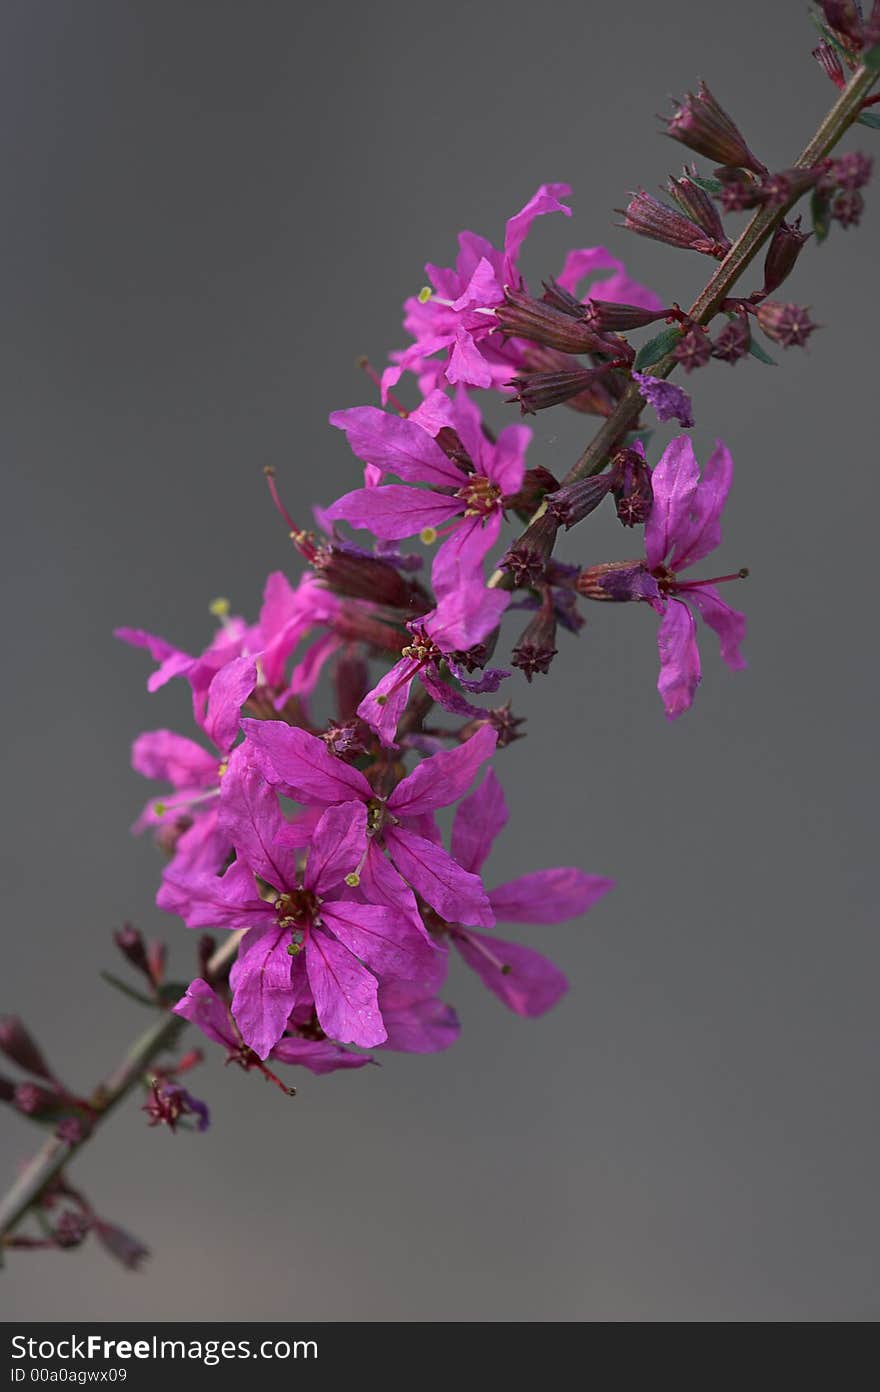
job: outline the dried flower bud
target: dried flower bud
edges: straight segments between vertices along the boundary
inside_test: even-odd
[[[673,351],[674,358],[683,366],[685,371],[689,373],[695,369],[704,366],[709,362],[712,352],[712,346],[705,328],[695,325],[683,335]]]
[[[54,1083],[54,1078],[41,1050],[18,1017],[7,1016],[0,1019],[0,1051],[25,1071]]]
[[[688,92],[667,124],[667,133],[696,152],[718,163],[749,169],[761,176],[766,172],[765,167],[750,150],[737,126],[712,95],[705,83],[701,81],[696,95]]]
[[[797,217],[791,224],[783,220],[776,228],[767,251],[764,264],[764,284],[761,294],[767,296],[780,286],[791,272],[804,245],[811,234],[801,232],[801,218]]]
[[[656,581],[641,561],[625,561],[604,563],[582,569],[575,588],[583,597],[599,601],[624,602],[655,599],[659,593]]]
[[[497,326],[503,333],[542,344],[566,353],[578,354],[597,352],[619,357],[620,344],[604,338],[586,323],[581,312],[575,317],[573,310],[562,311],[543,300],[534,299],[526,291],[506,289],[505,300],[496,311]]]
[[[527,373],[513,378],[508,384],[515,394],[506,401],[520,403],[522,414],[534,414],[570,400],[591,387],[607,369],[601,368],[574,368],[569,370]]]
[[[838,89],[845,87],[846,79],[842,63],[836,51],[824,38],[817,47],[812,50],[812,55],[828,77]]]
[[[668,245],[697,251],[718,258],[725,256],[729,243],[722,244],[707,236],[699,226],[681,213],[656,199],[644,190],[640,190],[632,195],[625,210],[623,226],[637,233]]]
[[[713,342],[712,351],[713,356],[732,365],[748,354],[751,343],[751,332],[746,314],[735,314]]]
[[[710,196],[691,179],[686,172],[679,178],[670,176],[667,182],[667,190],[679,207],[691,221],[698,225],[708,237],[729,249],[730,245],[715,203]]]
[[[535,673],[547,674],[553,659],[558,650],[555,645],[556,637],[556,617],[549,589],[540,609],[526,627],[512,652],[512,664],[521,669],[530,684]]]
[[[581,479],[560,489],[547,497],[547,510],[559,525],[568,530],[597,508],[616,481],[616,475],[611,471]]]
[[[831,206],[831,217],[844,228],[859,224],[864,209],[864,199],[859,191],[842,190],[834,199]]]
[[[539,518],[532,522],[523,534],[508,550],[500,563],[501,567],[510,572],[516,587],[531,587],[540,582],[544,575],[545,566],[552,553],[558,529],[558,523],[549,511],[545,511]]]
[[[767,300],[757,307],[756,316],[760,327],[769,338],[785,347],[805,345],[811,333],[819,326],[812,322],[807,308],[793,304]]]

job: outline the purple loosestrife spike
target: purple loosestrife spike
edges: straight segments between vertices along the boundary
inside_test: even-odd
[[[831,208],[831,217],[844,228],[859,224],[864,208],[864,200],[862,195],[859,191],[843,190],[834,199]]]
[[[704,82],[700,81],[697,94],[688,93],[667,122],[666,133],[696,152],[718,163],[748,169],[760,176],[767,172],[765,167],[750,150],[737,126],[716,100]]]
[[[552,554],[558,529],[558,523],[548,510],[540,517],[531,523],[524,533],[508,550],[500,563],[501,568],[509,571],[516,587],[533,587],[544,577],[545,567]]]
[[[551,590],[547,586],[540,608],[523,632],[513,650],[512,664],[522,670],[530,684],[535,673],[547,674],[553,659],[557,653],[556,642],[556,618]]]
[[[55,1080],[42,1052],[20,1019],[14,1016],[7,1016],[0,1019],[0,1051],[27,1072],[53,1083]]]
[[[805,346],[810,335],[819,326],[811,321],[808,308],[794,304],[770,300],[766,300],[756,309],[756,317],[762,330],[769,338],[785,347],[798,346]]]
[[[681,213],[656,199],[642,189],[632,194],[625,210],[621,210],[625,219],[622,226],[641,235],[674,247],[693,250],[720,259],[726,254],[729,243],[720,243],[713,238],[707,237],[699,226]]]
[[[812,55],[827,76],[839,90],[847,84],[843,66],[836,51],[824,38],[816,48],[812,50]]]
[[[726,235],[716,204],[710,196],[691,179],[686,169],[680,179],[670,176],[667,182],[667,191],[687,217],[699,226],[709,238],[729,249],[731,243]]]
[[[751,342],[751,333],[747,317],[743,312],[732,316],[729,322],[715,339],[712,348],[712,355],[716,358],[732,365],[748,354]]]
[[[797,216],[791,224],[783,220],[776,229],[770,242],[764,261],[764,281],[761,296],[771,295],[785,280],[791,272],[805,243],[812,234],[801,232],[801,218]]]
[[[691,428],[695,423],[691,399],[681,388],[665,380],[634,371],[631,378],[637,383],[641,394],[653,409],[659,421],[664,422],[675,418],[684,428]]]
[[[704,366],[710,361],[712,351],[711,342],[705,329],[695,324],[685,333],[673,351],[674,357],[682,366],[687,373]]]
[[[508,336],[523,338],[570,354],[603,353],[616,358],[631,352],[622,340],[605,338],[588,325],[582,311],[575,316],[571,310],[562,311],[542,300],[535,299],[525,291],[508,288],[505,292],[505,301],[497,309],[496,316],[499,329]]]

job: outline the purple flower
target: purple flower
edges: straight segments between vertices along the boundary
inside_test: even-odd
[[[406,706],[413,681],[417,678],[440,705],[456,714],[472,714],[475,708],[466,703],[440,678],[439,665],[444,660],[465,689],[477,692],[496,690],[507,672],[490,668],[478,682],[465,680],[453,656],[476,646],[497,627],[511,596],[500,589],[488,589],[481,580],[463,577],[457,586],[445,594],[432,612],[407,624],[412,638],[402,649],[401,657],[362,700],[357,711],[358,716],[376,732],[385,747],[394,749],[397,727]]]
[[[463,869],[441,844],[432,813],[456,801],[468,789],[478,768],[492,755],[498,738],[491,727],[483,726],[463,744],[424,759],[386,798],[379,797],[362,772],[330,754],[322,740],[282,722],[245,720],[246,753],[276,790],[307,808],[307,813],[278,832],[280,844],[295,847],[309,844],[316,818],[327,808],[342,805],[349,820],[367,818],[366,850],[357,869],[351,866],[345,882],[370,903],[386,905],[408,918],[424,932],[413,890],[443,918],[479,926],[491,926],[495,919],[479,876]]]
[[[385,904],[358,902],[346,896],[344,882],[367,856],[366,805],[329,806],[312,830],[304,874],[298,874],[293,853],[284,845],[283,832],[287,824],[274,794],[240,748],[232,758],[224,782],[220,818],[238,857],[224,876],[177,875],[166,877],[161,907],[173,907],[190,927],[247,928],[231,973],[232,1013],[246,1045],[264,1060],[284,1033],[290,1015],[304,991],[310,992],[321,1029],[332,1039],[368,1047],[383,1041],[387,1035],[377,1005],[377,976],[410,979],[420,976],[433,949],[424,935]],[[255,876],[270,890],[268,899],[261,896]]]
[[[431,292],[406,300],[404,326],[416,342],[408,349],[395,355],[397,363],[382,374],[383,395],[395,384],[405,370],[419,373],[425,393],[445,382],[482,387],[501,386],[510,375],[510,360],[503,350],[503,341],[495,323],[494,310],[503,300],[505,285],[519,286],[518,253],[536,216],[558,211],[570,217],[572,211],[559,200],[572,190],[565,183],[543,184],[528,202],[507,224],[503,252],[482,237],[467,231],[459,235],[459,252],[455,268],[443,268],[429,264],[425,267]],[[436,364],[428,360],[443,351],[444,361]]]
[[[691,399],[681,388],[666,381],[634,370],[631,377],[637,384],[641,394],[653,409],[659,421],[664,422],[674,418],[685,428],[691,428],[695,423]]]
[[[720,518],[732,480],[733,462],[729,451],[719,440],[701,475],[689,436],[680,436],[669,443],[652,475],[654,501],[645,532],[646,562],[604,563],[581,572],[576,588],[588,598],[620,601],[637,600],[648,602],[662,617],[658,635],[661,671],[657,685],[668,717],[672,720],[690,708],[701,674],[694,610],[719,637],[722,660],[734,671],[747,666],[739,650],[746,626],[745,616],[726,605],[715,586],[720,582],[745,577],[746,570],[705,580],[681,580],[678,575],[709,554],[721,543]]]
[[[665,307],[662,299],[645,286],[629,277],[622,262],[603,247],[591,247],[568,251],[562,271],[556,279],[556,284],[574,295],[584,279],[602,270],[611,270],[612,274],[605,279],[591,283],[585,299],[603,304],[608,302],[632,306],[653,312],[660,312]]]
[[[196,979],[188,987],[186,993],[174,1007],[174,1012],[197,1026],[205,1036],[219,1044],[227,1051],[228,1059],[247,1069],[256,1068],[274,1082],[278,1081],[245,1043],[227,1007],[209,984],[201,979]],[[343,1068],[360,1068],[371,1062],[369,1056],[351,1052],[325,1038],[317,1037],[299,1037],[295,1034],[285,1034],[273,1047],[268,1056],[271,1060],[304,1066],[318,1076]]]
[[[394,541],[419,534],[428,545],[442,535],[445,539],[436,554],[431,575],[438,599],[454,589],[462,577],[478,573],[485,556],[498,539],[505,499],[519,492],[525,469],[525,454],[532,432],[521,424],[505,427],[494,444],[485,436],[479,409],[461,388],[452,402],[442,391],[434,391],[407,420],[368,406],[332,413],[330,423],[345,431],[355,454],[375,470],[379,478],[394,473],[404,484],[381,484],[349,492],[324,512],[329,521],[344,520],[356,527],[368,529],[381,540]],[[451,458],[435,440],[441,431],[451,431],[457,436],[455,458]],[[428,484],[428,488],[405,486]]]
[[[552,963],[532,949],[473,931],[451,922],[446,927],[449,937],[468,965],[474,969],[486,985],[503,1003],[520,1016],[535,1017],[548,1011],[568,989],[566,979]],[[615,885],[612,880],[586,874],[575,867],[559,867],[523,875],[488,892],[490,903],[498,920],[538,924],[555,923],[582,915]],[[459,805],[453,826],[452,846],[457,862],[475,874],[480,872],[494,841],[509,819],[503,791],[491,769],[479,787]]]

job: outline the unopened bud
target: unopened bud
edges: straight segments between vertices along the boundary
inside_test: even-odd
[[[837,88],[841,89],[847,84],[843,66],[837,52],[824,38],[817,47],[812,50],[812,55],[824,72]]]
[[[709,195],[692,180],[685,171],[681,178],[670,177],[667,182],[667,190],[679,207],[691,221],[701,228],[708,238],[729,249],[730,242],[726,235],[716,204]]]
[[[496,311],[497,324],[502,333],[536,342],[566,353],[577,354],[598,352],[618,357],[621,345],[605,338],[586,324],[582,310],[575,316],[574,310],[563,311],[543,300],[536,300],[525,291],[506,289],[504,302]]]
[[[820,0],[825,19],[830,28],[846,40],[855,51],[860,51],[864,40],[863,20],[859,7],[854,0]]]
[[[693,250],[718,258],[724,257],[729,244],[726,240],[722,243],[706,235],[696,223],[681,213],[656,199],[644,190],[640,190],[632,195],[624,213],[624,227],[639,234],[671,246]]]
[[[34,1083],[28,1082],[18,1084],[14,1091],[14,1106],[23,1114],[38,1119],[47,1118],[57,1113],[61,1104],[57,1093]]]
[[[506,506],[528,518],[532,515],[548,493],[558,490],[559,482],[551,472],[542,466],[526,470],[519,491],[506,499]]]
[[[737,126],[712,95],[705,83],[700,81],[697,94],[688,93],[667,123],[667,133],[696,152],[720,164],[749,169],[760,176],[766,172],[765,167],[752,153]]]
[[[701,326],[695,325],[683,335],[673,351],[674,357],[682,366],[687,373],[706,365],[711,358],[712,346],[707,332]]]
[[[764,282],[762,294],[769,295],[782,284],[791,272],[804,245],[811,234],[801,232],[801,218],[797,217],[791,224],[783,220],[776,228],[767,251],[764,264]]]
[[[328,543],[318,548],[312,562],[314,568],[328,587],[335,592],[350,598],[369,600],[386,606],[419,614],[427,613],[430,603],[422,587],[415,581],[407,578],[391,563],[351,547]]]
[[[568,530],[596,509],[615,483],[616,477],[611,471],[581,479],[560,489],[547,497],[547,511],[559,525]]]
[[[551,598],[546,598],[540,609],[526,627],[512,652],[512,664],[521,669],[530,684],[535,673],[548,673],[553,659],[557,652],[555,644],[556,636],[556,618]]]
[[[516,587],[530,587],[540,582],[544,574],[546,564],[552,553],[559,525],[549,511],[545,511],[539,518],[532,522],[520,538],[510,547],[500,563],[501,567],[510,572]]]
[[[653,505],[653,490],[651,474],[642,449],[627,448],[618,452],[612,461],[613,487],[618,518],[626,526],[640,525],[648,521]]]
[[[746,314],[736,314],[719,334],[712,345],[712,355],[716,358],[732,365],[748,354],[751,343],[751,332]]]
[[[14,1016],[7,1016],[0,1019],[0,1051],[25,1071],[51,1082],[55,1080],[41,1050],[20,1019]]]
[[[860,151],[851,151],[843,154],[832,161],[828,176],[834,185],[841,189],[851,191],[859,190],[869,182],[873,167],[873,158]]]
[[[568,401],[590,388],[604,372],[604,368],[575,368],[570,370],[526,373],[513,378],[508,384],[514,391],[514,395],[506,399],[510,402],[519,402],[522,414],[533,414]]]
[[[583,569],[580,573],[576,585],[577,592],[587,598],[599,601],[624,602],[644,600],[650,602],[656,599],[659,594],[657,583],[641,561],[624,561],[603,563]]]
[[[116,945],[132,966],[150,979],[150,971],[145,944],[141,933],[131,923],[125,923],[121,929],[114,931],[113,938]]]
[[[859,191],[845,189],[838,193],[832,202],[830,216],[844,228],[856,225],[860,222],[864,207],[864,200],[862,195]]]

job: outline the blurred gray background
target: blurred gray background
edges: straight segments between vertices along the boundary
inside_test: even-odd
[[[656,694],[655,619],[644,606],[592,608],[581,640],[564,638],[551,677],[514,691],[531,733],[498,761],[514,812],[489,874],[570,862],[619,878],[619,890],[582,922],[521,934],[550,951],[574,983],[561,1008],[540,1022],[513,1018],[462,969],[450,984],[465,1030],[453,1052],[321,1080],[302,1074],[294,1102],[213,1058],[193,1085],[215,1110],[209,1136],[149,1132],[131,1104],[75,1167],[99,1209],[137,1232],[155,1251],[142,1274],[123,1274],[99,1250],[13,1257],[0,1294],[6,1319],[871,1320],[880,1311],[875,896],[876,476],[871,335],[879,207],[871,189],[866,224],[807,250],[787,290],[828,327],[777,366],[715,364],[692,378],[700,455],[722,434],[739,464],[719,563],[753,571],[734,599],[749,611],[748,672],[730,675],[703,640],[704,681],[692,713],[669,727]],[[207,603],[219,593],[252,615],[268,569],[295,563],[265,495],[261,467],[272,461],[297,515],[357,483],[357,468],[326,413],[374,398],[354,359],[402,345],[400,302],[422,284],[425,260],[448,264],[461,226],[500,240],[504,222],[545,179],[572,182],[575,219],[540,219],[524,257],[533,284],[559,268],[565,247],[606,242],[665,297],[688,301],[710,268],[704,259],[633,238],[611,225],[627,190],[679,169],[684,152],[655,133],[666,99],[705,77],[773,168],[790,163],[834,95],[809,55],[816,38],[800,1],[573,3],[387,3],[360,7],[210,0],[5,0],[0,10],[3,560],[6,575],[2,858],[6,914],[2,1008],[20,1010],[70,1081],[88,1088],[145,1022],[96,975],[115,961],[109,933],[126,917],[174,942],[178,971],[190,971],[193,938],[153,906],[159,854],[127,831],[148,790],[128,768],[128,743],[144,727],[189,725],[185,690],[146,695],[147,658],[112,641],[114,624],[142,625],[196,649],[211,631]],[[591,424],[560,409],[537,419],[531,461],[564,471]],[[609,511],[567,538],[567,556],[595,562],[633,551]],[[37,1129],[3,1111],[2,1183],[38,1142]],[[870,149],[877,133],[860,129],[848,146]]]

